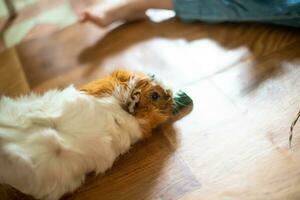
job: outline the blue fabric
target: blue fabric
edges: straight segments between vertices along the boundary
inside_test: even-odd
[[[228,21],[233,22],[256,22],[271,23],[290,26],[300,27],[300,0],[173,0],[174,6],[177,16],[183,20],[188,21],[200,20],[202,21],[215,23]]]

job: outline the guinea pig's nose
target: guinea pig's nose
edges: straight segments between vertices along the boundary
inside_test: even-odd
[[[165,95],[164,98],[164,100],[168,100],[167,101],[171,99],[171,96],[167,95]]]

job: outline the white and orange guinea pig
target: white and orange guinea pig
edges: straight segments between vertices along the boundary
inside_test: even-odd
[[[41,95],[33,94],[15,99],[4,97],[0,98],[0,184],[7,184],[26,194],[38,199],[57,200],[65,194],[73,191],[84,183],[86,174],[92,172],[103,173],[112,166],[118,156],[128,151],[131,145],[139,140],[151,135],[152,130],[169,119],[172,115],[173,105],[173,100],[171,91],[164,88],[150,76],[119,70],[112,73],[111,75],[78,88],[70,86],[62,90],[52,90]]]

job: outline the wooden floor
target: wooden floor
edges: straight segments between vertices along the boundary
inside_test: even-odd
[[[166,125],[153,133],[152,137],[136,145],[125,155],[121,157],[105,175],[89,178],[85,185],[72,195],[64,198],[70,200],[221,200],[300,200],[300,126],[296,126],[292,149],[288,148],[289,127],[300,107],[300,30],[268,25],[250,24],[226,24],[210,25],[202,23],[185,24],[173,17],[162,21],[147,20],[129,24],[116,26],[105,29],[98,29],[91,25],[74,25],[54,34],[22,43],[16,48],[29,88],[36,91],[44,91],[50,88],[63,87],[71,83],[81,84],[102,76],[119,67],[140,71],[154,73],[176,90],[183,89],[194,99],[194,108],[191,114],[172,125]],[[15,91],[21,91],[22,84],[15,84]],[[21,199],[7,194],[3,199]],[[5,88],[0,92],[15,95],[11,88],[8,93]],[[8,79],[1,79],[0,85],[7,84]]]

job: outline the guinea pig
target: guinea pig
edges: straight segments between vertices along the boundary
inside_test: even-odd
[[[141,73],[134,73],[123,70],[117,70],[107,77],[90,83],[82,87],[80,91],[84,91],[88,94],[98,97],[108,96],[113,95],[118,99],[122,108],[136,117],[143,132],[144,136],[149,136],[151,133],[153,128],[166,121],[171,117],[174,104],[172,97],[172,93],[170,89],[166,89],[163,85],[156,80],[153,75],[149,76]]]
[[[128,151],[131,145],[140,140],[151,135],[152,130],[172,117],[174,103],[171,91],[155,80],[153,76],[122,70],[117,70],[110,75],[77,88],[72,85],[62,90],[51,90],[40,95],[34,93],[14,99],[7,97],[0,98],[0,183],[7,184],[26,194],[30,195],[37,199],[54,200],[61,198],[64,194],[73,192],[84,183],[86,174],[93,172],[97,174],[103,173],[112,166],[117,157]]]

